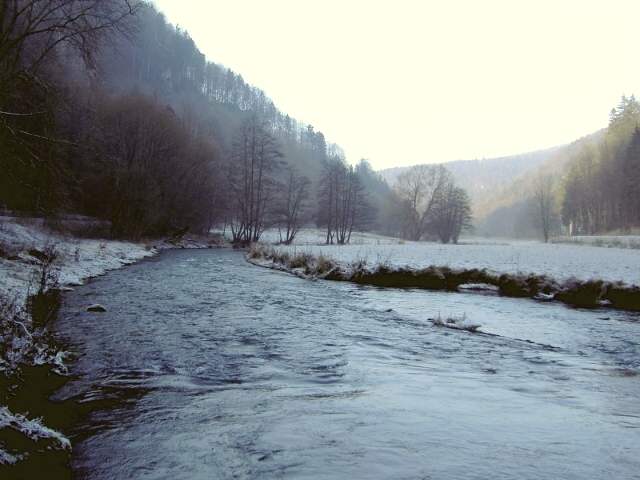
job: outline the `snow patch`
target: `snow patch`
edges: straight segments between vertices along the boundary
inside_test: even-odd
[[[42,419],[29,419],[22,415],[18,414],[12,414],[7,407],[0,406],[0,430],[6,429],[10,429],[21,434],[33,442],[37,442],[43,440],[48,440],[51,442],[46,448],[60,450],[71,450],[71,445],[70,440],[60,433],[46,426],[42,423]],[[4,450],[5,446],[0,443],[0,464],[14,464],[25,458],[26,454],[11,453]]]

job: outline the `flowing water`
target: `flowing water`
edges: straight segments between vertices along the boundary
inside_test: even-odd
[[[559,305],[485,295],[370,288],[344,283],[306,280],[247,264],[239,251],[174,251],[98,279],[67,296],[57,329],[78,355],[72,369],[77,376],[58,396],[101,406],[78,427],[72,465],[79,478],[138,479],[350,478],[375,479],[623,479],[640,478],[640,317],[619,312],[574,310]],[[426,319],[437,315],[462,314],[482,325],[483,335],[435,327]],[[109,311],[100,315],[83,311],[89,303],[103,303]]]

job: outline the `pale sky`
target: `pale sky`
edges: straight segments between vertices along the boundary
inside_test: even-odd
[[[155,0],[169,21],[187,30],[206,57],[241,74],[246,81],[264,90],[282,111],[321,130],[329,141],[342,145],[350,162],[367,157],[376,168],[508,155],[566,143],[606,126],[609,111],[623,94],[640,93],[639,28],[640,0],[444,0],[440,1],[414,0]]]

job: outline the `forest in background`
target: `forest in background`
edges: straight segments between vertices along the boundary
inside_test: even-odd
[[[475,233],[490,236],[545,238],[562,233],[600,233],[614,230],[627,231],[639,226],[638,173],[639,169],[638,104],[634,97],[624,98],[611,114],[609,128],[566,146],[502,159],[400,168],[389,183],[363,159],[354,165],[312,125],[303,124],[279,110],[263,91],[245,82],[241,75],[206,59],[186,32],[169,24],[161,13],[144,1],[14,0],[3,3],[0,57],[0,169],[0,206],[14,212],[51,216],[63,213],[80,213],[106,221],[113,238],[138,238],[182,231],[205,232],[216,226],[227,228],[237,242],[256,242],[266,228],[278,228],[283,242],[290,243],[301,226],[314,224],[326,230],[327,243],[348,243],[353,230],[369,230],[410,239],[436,239],[456,242],[463,230],[475,226]]]
[[[329,227],[333,239],[336,229],[377,228],[391,191],[365,160],[352,168],[337,145],[327,145],[323,134],[280,112],[261,90],[247,84],[239,74],[205,59],[186,32],[172,26],[150,4],[116,0],[89,2],[59,0],[51,2],[18,0],[3,4],[0,60],[3,70],[0,87],[0,166],[5,173],[0,180],[0,204],[10,210],[51,216],[63,212],[78,212],[109,221],[113,237],[137,238],[187,229],[202,232],[219,223],[229,224],[239,240],[254,241],[265,227],[278,226],[292,234],[292,225],[317,219],[312,204],[322,181],[333,170],[333,182],[341,182],[331,199],[339,217]],[[353,185],[343,186],[351,178]]]
[[[560,235],[626,234],[635,232],[640,226],[640,136],[638,130],[640,123],[640,105],[633,95],[622,97],[618,105],[610,111],[608,127],[587,136],[557,150],[537,168],[528,172],[491,198],[494,210],[478,222],[478,233],[519,238],[542,238]]]
[[[548,239],[554,236],[636,233],[640,227],[640,137],[637,130],[640,125],[640,106],[635,96],[622,96],[618,105],[610,111],[608,127],[581,138],[567,145],[525,154],[493,159],[458,161],[445,164],[460,185],[470,193],[473,208],[474,232],[478,235],[491,237]],[[383,177],[392,183],[411,167],[401,167],[382,171]]]
[[[409,207],[364,159],[351,166],[339,146],[328,143],[322,133],[280,111],[263,91],[246,83],[241,75],[207,60],[186,32],[169,24],[161,13],[148,3],[110,0],[100,2],[16,0],[4,4],[0,59],[3,69],[0,117],[1,167],[5,173],[0,181],[0,202],[7,210],[52,216],[64,212],[82,213],[109,222],[112,237],[138,238],[186,230],[203,233],[218,225],[228,227],[235,241],[250,242],[258,240],[265,228],[279,228],[284,242],[290,242],[301,225],[314,223],[327,230],[327,242],[347,243],[353,230],[372,230],[396,235],[403,227],[397,220],[411,214]],[[443,196],[437,204],[446,206],[448,201]]]

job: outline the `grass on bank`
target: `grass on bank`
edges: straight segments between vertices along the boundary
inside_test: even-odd
[[[497,273],[484,269],[455,269],[445,266],[431,266],[419,269],[392,266],[388,261],[372,265],[361,259],[348,264],[343,264],[323,255],[316,256],[306,252],[291,253],[266,245],[254,244],[248,252],[248,258],[261,262],[268,262],[270,266],[296,273],[302,272],[305,276],[391,288],[417,288],[430,290],[459,291],[470,285],[484,285],[493,287],[503,296],[522,298],[530,298],[542,301],[559,301],[574,307],[587,308],[608,307],[625,310],[640,311],[640,287],[619,282],[613,282],[595,279],[591,280],[581,280],[573,278],[565,281],[558,281],[546,275]]]

